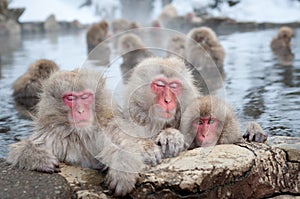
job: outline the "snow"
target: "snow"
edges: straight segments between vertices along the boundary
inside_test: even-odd
[[[54,14],[58,20],[67,21],[72,21],[76,19],[83,23],[92,23],[98,21],[104,17],[116,18],[120,17],[120,0],[93,0],[93,6],[87,6],[79,9],[79,6],[86,1],[84,0],[13,0],[9,5],[10,8],[25,7],[26,9],[24,13],[20,18],[20,22],[37,21],[44,21],[50,14]],[[241,0],[241,2],[230,8],[227,3],[223,3],[220,5],[220,9],[208,9],[208,13],[214,16],[226,16],[234,19],[238,21],[272,22],[284,23],[289,22],[300,21],[300,1],[294,0]],[[208,7],[213,1],[207,0],[173,0],[172,4],[177,8],[179,15],[185,15],[185,14],[193,11],[193,7],[198,8]],[[161,0],[154,0],[154,8],[152,18],[157,17],[161,11]],[[106,13],[106,16],[102,16],[96,15],[96,4],[101,13]]]
[[[86,1],[84,0],[29,0],[31,1],[25,0],[13,0],[9,5],[10,8],[15,8],[22,7],[27,8],[23,14],[20,18],[20,22],[41,21],[45,21],[46,18],[52,14],[54,14],[57,20],[62,21],[69,21],[78,20],[82,23],[90,23],[97,22],[101,20],[101,16],[95,14],[97,9],[93,6],[86,6],[82,8],[78,7]],[[93,2],[98,5],[99,10],[104,9],[109,10],[115,7],[119,7],[119,0],[98,0]]]
[[[210,12],[215,16],[227,16],[234,19],[238,21],[245,21],[268,22],[273,22],[284,23],[289,22],[300,21],[300,2],[295,0],[242,0],[240,3],[233,7],[229,7],[228,4],[222,4],[220,11],[216,10]]]

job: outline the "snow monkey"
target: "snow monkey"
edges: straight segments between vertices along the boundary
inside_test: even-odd
[[[141,39],[136,35],[131,33],[127,33],[119,38],[119,44],[120,52],[123,58],[123,62],[120,67],[122,72],[123,82],[126,84],[133,70],[133,68],[145,58],[153,56],[151,52],[147,49]]]
[[[31,64],[26,72],[16,80],[13,84],[13,97],[17,105],[24,107],[25,110],[21,112],[30,118],[31,113],[33,112],[36,105],[39,101],[39,95],[41,92],[42,86],[42,82],[49,78],[52,73],[59,70],[59,68],[56,63],[50,60],[44,59],[39,59]]]
[[[90,53],[98,44],[102,42],[107,38],[108,34],[108,23],[104,20],[101,21],[101,22],[91,25],[87,32],[86,37],[87,45],[88,49],[88,53]]]
[[[126,86],[124,111],[125,117],[138,126],[143,126],[145,130],[144,134],[140,136],[151,138],[161,147],[164,157],[171,157],[176,156],[185,148],[184,137],[182,133],[178,130],[180,125],[181,115],[182,113],[194,98],[200,95],[193,83],[193,78],[191,72],[186,66],[184,62],[181,59],[174,57],[165,58],[155,57],[145,59],[135,67],[133,72]]]
[[[60,71],[53,74],[43,85],[43,91],[41,95],[41,100],[37,106],[38,110],[34,123],[34,133],[27,139],[11,145],[7,158],[7,161],[17,168],[52,173],[58,171],[59,162],[97,169],[109,168],[107,176],[107,183],[109,188],[114,191],[116,195],[125,195],[133,189],[138,176],[138,172],[145,167],[145,161],[154,164],[160,162],[161,156],[160,148],[151,139],[138,139],[128,136],[128,131],[132,131],[137,130],[125,122],[120,122],[122,119],[115,120],[121,115],[113,111],[116,107],[112,100],[111,95],[105,88],[105,80],[100,73],[92,70],[82,69],[78,69],[73,71]]]
[[[223,101],[213,96],[204,96],[200,97],[190,104],[183,114],[182,118],[181,127],[181,132],[185,135],[185,139],[187,143],[193,143],[188,147],[191,149],[197,147],[213,146],[217,144],[231,144],[241,142],[245,141],[244,140],[241,132],[239,123],[231,107]],[[244,138],[250,141],[264,142],[266,139],[266,134],[263,132],[258,123],[252,121],[248,126]]]
[[[271,48],[273,52],[277,57],[280,63],[281,64],[286,66],[291,65],[292,60],[294,59],[294,55],[291,50],[291,40],[293,36],[294,38],[294,31],[290,27],[284,26],[280,28],[278,33],[276,37],[272,39],[271,44]]]
[[[197,86],[201,90],[206,94],[212,94],[208,93],[215,90],[222,86],[224,77],[225,79],[224,66],[223,68],[224,62],[225,52],[223,48],[219,42],[215,33],[211,28],[205,27],[201,27],[199,28],[194,28],[188,33],[185,45],[185,54],[188,65],[192,68],[193,74],[195,78]]]

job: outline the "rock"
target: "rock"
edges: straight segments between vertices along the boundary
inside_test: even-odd
[[[289,161],[293,161],[300,162],[300,138],[298,137],[277,136],[276,136],[272,136],[274,137],[270,137],[267,143],[272,146],[281,148],[287,152],[288,157],[287,157]]]
[[[271,198],[278,199],[289,198],[293,199],[300,195],[300,162],[296,159],[291,160],[284,149],[277,147],[277,145],[282,143],[299,145],[299,139],[286,137],[285,139],[271,137],[269,141],[272,146],[260,143],[242,143],[234,145],[218,145],[213,147],[199,148],[181,153],[178,157],[166,159],[160,164],[155,167],[150,167],[148,171],[140,174],[141,178],[138,182],[135,189],[126,197],[137,198]],[[43,198],[55,196],[57,198],[105,199],[115,198],[109,190],[105,187],[105,174],[95,170],[62,164],[60,165],[61,171],[59,174],[44,174],[36,172],[22,171],[11,169],[2,161],[0,164],[0,183],[1,189],[0,198],[29,198],[33,196]],[[55,187],[62,187],[56,192]],[[294,153],[299,154],[299,150]],[[72,193],[70,197],[70,188]],[[68,186],[65,181],[71,186]]]
[[[259,198],[268,197],[282,193],[300,194],[299,190],[300,186],[300,162],[290,162],[286,157],[286,153],[281,149],[258,143],[242,143],[237,145],[220,145],[208,148],[200,148],[185,152],[178,157],[166,160],[161,164],[151,169],[152,170],[141,175],[141,179],[137,185],[135,190],[131,193],[131,197],[136,198],[156,198],[160,197],[177,198]]]
[[[6,163],[4,159],[0,159],[0,188],[1,186],[0,197],[1,199],[16,198],[20,199],[37,198],[71,198],[71,189],[68,183],[64,178],[57,174],[49,174],[32,171],[20,170],[16,169],[12,169],[9,164]]]
[[[92,169],[78,167],[76,166],[72,166],[64,164],[60,164],[60,167],[61,171],[59,174],[65,178],[67,180],[71,187],[73,191],[73,197],[75,198],[88,199],[103,199],[110,198],[110,196],[107,196],[104,192],[108,193],[109,191],[105,189],[100,184],[104,184],[104,175],[97,171]]]
[[[46,20],[44,24],[44,30],[47,32],[56,32],[60,30],[60,26],[58,22],[57,22],[55,17],[54,15],[50,15]]]

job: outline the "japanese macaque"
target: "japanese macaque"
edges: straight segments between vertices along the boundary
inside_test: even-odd
[[[13,83],[13,96],[17,106],[25,108],[21,113],[25,116],[30,118],[35,106],[39,101],[39,95],[41,92],[42,86],[42,82],[49,78],[52,73],[59,70],[59,68],[56,63],[50,60],[45,59],[41,59],[34,62],[29,66],[28,70]]]
[[[206,85],[210,91],[216,89],[222,85],[223,81],[222,81],[225,76],[223,66],[224,62],[225,52],[223,48],[219,42],[216,35],[213,30],[207,27],[201,27],[199,28],[195,28],[190,31],[187,36],[189,39],[186,40],[185,49],[185,53],[186,59],[189,64],[192,68],[194,77],[197,82],[197,86],[203,90],[203,92],[209,94],[205,90]]]
[[[143,135],[140,137],[152,138],[161,147],[164,157],[170,157],[177,156],[184,148],[185,144],[183,135],[178,129],[180,124],[181,114],[194,98],[200,95],[197,89],[194,85],[192,75],[190,71],[181,59],[174,57],[167,58],[153,57],[144,60],[136,66],[125,88],[125,101],[123,113],[124,113],[126,118],[138,126],[142,126],[145,130]]]
[[[284,66],[290,65],[294,58],[294,55],[291,50],[291,40],[293,36],[294,38],[294,32],[290,27],[284,26],[280,28],[278,33],[276,37],[272,39],[271,44],[271,48],[273,52],[277,57],[281,65],[286,65]]]
[[[182,35],[176,35],[172,37],[168,40],[167,49],[167,56],[171,56],[175,54],[175,55],[180,57],[184,57],[185,53],[185,37]]]
[[[10,149],[7,157],[7,161],[17,168],[52,173],[58,171],[59,162],[102,170],[105,166],[109,167],[107,178],[107,184],[110,189],[114,190],[115,195],[124,195],[133,189],[138,176],[138,172],[145,167],[144,163],[147,162],[154,164],[160,162],[161,154],[159,147],[151,140],[141,140],[128,136],[128,132],[132,132],[137,128],[133,128],[119,118],[117,123],[118,112],[114,112],[115,104],[112,100],[110,93],[105,88],[105,79],[97,71],[79,70],[71,71],[60,71],[53,74],[43,85],[43,90],[39,104],[36,118],[34,120],[34,132],[28,140],[23,140],[17,143],[10,145]]]
[[[107,38],[108,34],[108,23],[104,20],[101,21],[101,22],[93,24],[88,30],[86,36],[88,51],[89,54],[98,44],[102,42]]]
[[[189,147],[191,149],[199,147],[213,146],[217,144],[231,144],[245,141],[240,130],[240,126],[238,121],[231,107],[223,101],[213,96],[204,96],[192,101],[183,114],[181,121],[181,125],[180,130],[185,136],[185,143],[191,143]],[[250,123],[247,129],[248,135],[244,136],[249,138],[248,141],[254,141],[261,142],[266,141],[263,139],[264,135],[262,130],[258,128],[260,125],[254,122]],[[256,137],[259,139],[252,139]]]
[[[136,35],[131,33],[129,33],[120,37],[119,42],[120,53],[121,53],[123,60],[123,62],[120,67],[122,72],[123,82],[126,84],[128,81],[129,77],[130,77],[134,67],[144,59],[152,56],[152,53],[145,48],[145,46],[141,39]]]
[[[157,19],[160,25],[160,26],[165,27],[166,27],[169,21],[178,16],[177,9],[171,4],[169,4],[165,6],[162,11],[158,17],[158,19]]]
[[[248,141],[263,142],[267,141],[268,135],[266,132],[264,132],[260,125],[256,122],[253,121],[248,123],[245,134],[243,136],[244,139]]]
[[[128,20],[124,19],[114,19],[116,20],[112,21],[112,30],[114,34],[115,34],[126,31],[132,29],[139,28],[140,26],[135,22],[129,22]]]

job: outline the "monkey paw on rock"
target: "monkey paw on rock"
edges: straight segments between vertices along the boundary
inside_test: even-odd
[[[184,150],[185,147],[184,136],[179,130],[172,128],[166,128],[168,129],[161,130],[157,138],[156,139],[156,143],[160,146],[164,157],[166,158],[178,156],[180,152]]]
[[[151,139],[147,139],[145,140],[141,140],[141,146],[143,146],[143,150],[144,152],[142,153],[143,157],[145,163],[150,165],[153,166],[157,165],[157,164],[161,163],[162,159],[162,153],[160,147],[155,144]]]
[[[262,143],[266,141],[268,136],[266,132],[264,132],[260,125],[256,122],[250,122],[247,127],[245,134],[243,136],[244,139],[250,142],[253,141]]]
[[[121,171],[116,170],[114,169],[110,169],[107,175],[106,182],[106,184],[110,190],[114,190],[114,195],[117,196],[124,196],[132,191],[135,186],[135,184],[139,175],[136,173],[129,173]]]

